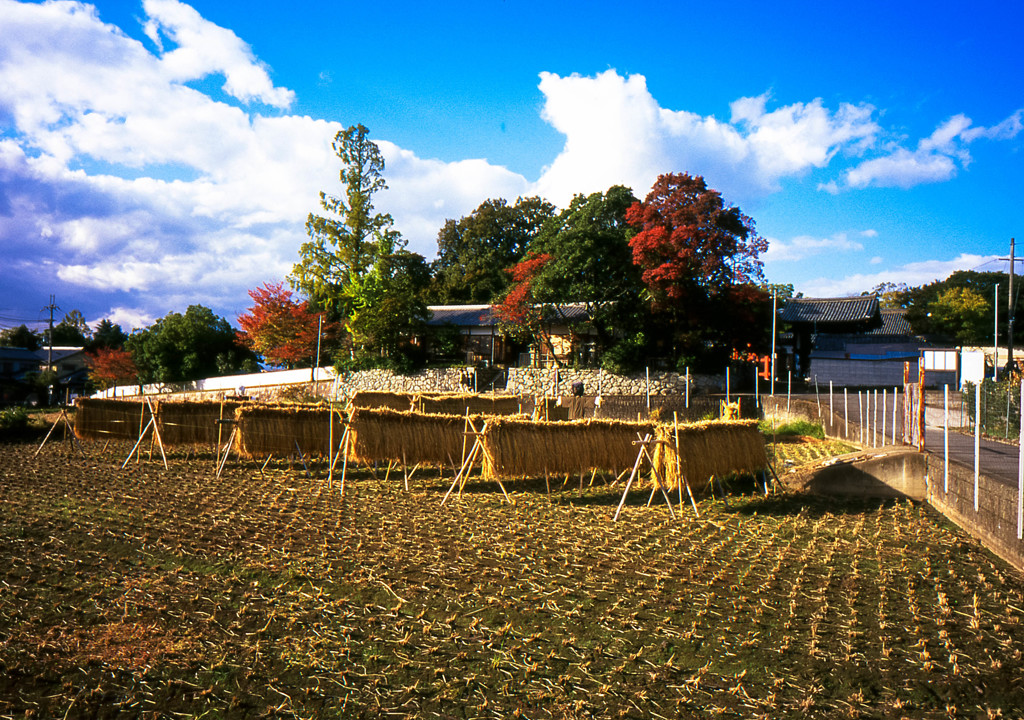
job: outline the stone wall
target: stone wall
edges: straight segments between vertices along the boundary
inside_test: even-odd
[[[602,370],[553,368],[509,368],[506,392],[515,394],[570,395],[573,382],[583,382],[586,394],[647,396],[648,388],[651,395],[683,395],[686,391],[686,375],[675,372],[652,371],[648,379],[647,373],[625,376],[612,374]],[[725,376],[709,376],[690,374],[690,395],[724,391]]]
[[[334,395],[336,399],[348,398],[358,390],[369,390],[416,393],[429,392],[464,392],[468,389],[462,383],[464,368],[448,368],[428,369],[412,375],[398,375],[389,370],[377,369],[342,374],[335,379],[275,385],[245,387],[245,395],[257,401],[269,402],[287,398],[316,398],[329,399]],[[216,389],[212,390],[195,390],[159,393],[159,397],[193,400],[216,400],[235,394],[235,390]]]

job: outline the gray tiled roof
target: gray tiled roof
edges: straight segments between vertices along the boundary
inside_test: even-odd
[[[489,305],[455,305],[453,306],[429,306],[428,310],[432,316],[427,320],[427,325],[441,325],[450,324],[460,327],[489,327],[497,324],[497,320],[493,313],[493,307]]]
[[[906,317],[906,309],[899,308],[897,309],[884,309],[880,310],[883,326],[870,332],[874,334],[892,336],[914,336],[913,331]]]
[[[460,327],[488,327],[495,326],[498,322],[491,305],[452,305],[448,306],[427,306],[431,316],[427,321],[427,325],[439,325],[450,324]],[[564,319],[568,321],[585,321],[589,319],[585,305],[581,303],[569,303],[559,306],[557,313],[553,308],[549,308],[546,316],[549,320]]]
[[[830,324],[839,324],[862,323],[870,325],[880,322],[878,297],[873,295],[844,298],[796,298],[788,299],[780,312],[779,318],[784,322],[795,323],[816,323],[819,327]]]

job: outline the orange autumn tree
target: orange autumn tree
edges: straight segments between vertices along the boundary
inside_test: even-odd
[[[238,334],[240,342],[260,355],[270,365],[292,368],[309,366],[317,352],[319,322],[322,315],[324,324],[319,329],[321,349],[340,334],[340,326],[322,314],[313,311],[307,301],[295,302],[292,291],[284,289],[284,282],[268,283],[248,293],[254,303],[247,313],[237,318],[242,330]]]
[[[138,371],[131,354],[128,350],[121,348],[100,348],[86,354],[90,380],[100,389],[104,390],[121,385],[134,384],[138,382]]]

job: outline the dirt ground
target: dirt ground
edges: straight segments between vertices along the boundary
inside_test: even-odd
[[[906,502],[848,502],[755,492],[751,482],[736,481],[728,499],[701,500],[699,518],[686,506],[673,521],[663,503],[647,506],[647,492],[633,493],[618,523],[610,522],[622,490],[600,479],[580,491],[577,477],[554,483],[549,501],[543,479],[511,482],[515,506],[504,505],[494,484],[471,481],[464,496],[441,508],[452,473],[420,470],[406,493],[401,472],[350,472],[344,501],[318,465],[312,475],[273,461],[262,474],[254,464],[230,461],[219,480],[210,454],[171,453],[169,471],[155,458],[119,468],[130,447],[89,445],[85,459],[68,444],[50,443],[34,458],[38,441],[0,443],[0,718],[318,718],[379,717],[500,718],[851,717],[876,718],[1019,717],[1024,704],[1024,579],[925,506]]]

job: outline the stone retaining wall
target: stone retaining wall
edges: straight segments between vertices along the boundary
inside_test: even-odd
[[[652,371],[648,377],[646,373],[627,376],[617,375],[598,369],[532,368],[509,368],[506,392],[515,394],[560,395],[570,395],[573,382],[583,382],[586,394],[647,396],[648,390],[651,395],[683,395],[686,391],[686,375],[676,372]],[[725,385],[725,377],[690,374],[690,395],[723,392]]]

